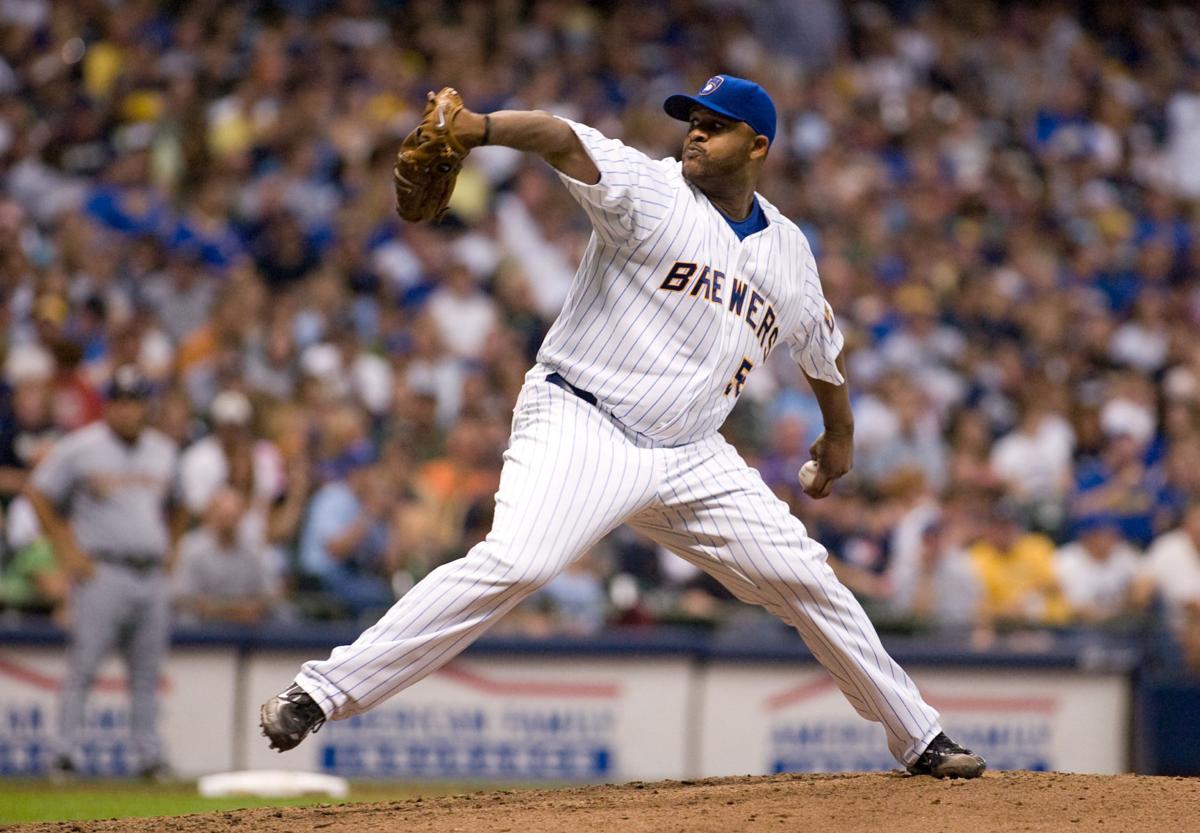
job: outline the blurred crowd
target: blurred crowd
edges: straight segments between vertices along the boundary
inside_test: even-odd
[[[391,158],[431,88],[454,84],[472,109],[541,108],[584,121],[659,158],[678,150],[681,127],[661,113],[661,100],[722,70],[762,81],[781,110],[762,193],[806,231],[846,339],[857,421],[857,468],[825,502],[805,499],[795,477],[821,422],[801,374],[782,350],[751,381],[725,432],[830,551],[832,564],[882,621],[987,632],[1008,626],[1115,626],[1159,611],[1200,657],[1200,13],[1186,5],[684,0],[641,2],[151,2],[0,0],[0,313],[4,375],[0,407],[0,488],[5,542],[0,597],[11,608],[54,610],[70,589],[20,492],[28,472],[58,437],[102,416],[104,387],[115,365],[135,362],[154,383],[153,423],[182,449],[177,499],[188,518],[175,572],[180,616],[195,619],[368,616],[487,532],[514,400],[542,336],[559,310],[590,229],[543,163],[494,147],[471,154],[447,216],[439,225],[403,225],[392,212]],[[721,622],[749,614],[707,577],[621,529],[500,625],[528,633],[588,633],[612,623]]]

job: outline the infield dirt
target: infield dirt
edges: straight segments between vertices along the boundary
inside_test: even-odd
[[[732,833],[736,831],[813,831],[817,833],[928,833],[932,831],[1078,831],[1179,833],[1200,831],[1200,779],[1017,772],[999,772],[974,781],[942,781],[900,774],[790,775],[489,792],[371,804],[322,805],[303,808],[275,808],[173,817],[0,826],[0,830],[24,833],[160,832],[165,833],[276,833],[306,831],[325,833],[378,833],[404,830],[425,833],[569,833],[576,831],[619,831],[623,833]]]

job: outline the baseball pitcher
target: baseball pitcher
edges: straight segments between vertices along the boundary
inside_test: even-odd
[[[782,344],[806,374],[824,417],[825,430],[810,449],[817,468],[804,490],[818,500],[852,467],[853,424],[842,353],[843,337],[823,294],[810,246],[801,231],[755,190],[777,130],[775,105],[759,84],[717,74],[695,96],[673,95],[663,103],[667,115],[687,123],[680,159],[656,160],[583,124],[539,112],[472,113],[450,87],[430,95],[422,124],[404,141],[395,168],[397,210],[407,220],[431,219],[443,213],[464,155],[477,145],[496,144],[539,155],[549,163],[591,219],[593,231],[560,316],[549,332],[518,397],[490,535],[462,558],[432,572],[354,642],[302,667],[293,684],[261,707],[262,728],[274,749],[291,749],[327,719],[344,719],[373,707],[441,667],[518,603],[624,522],[721,580],[739,599],[762,606],[795,628],[859,714],[885,726],[890,751],[912,774],[976,778],[986,769],[983,759],[951,741],[909,677],[886,653],[862,608],[826,564],[826,551],[718,432],[751,374]]]

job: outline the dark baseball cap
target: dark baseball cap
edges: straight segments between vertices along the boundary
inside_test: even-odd
[[[324,467],[326,475],[332,478],[342,478],[354,471],[374,465],[378,462],[379,458],[373,445],[367,441],[361,441],[355,443],[336,457],[326,463]]]
[[[117,367],[114,371],[111,379],[105,390],[106,399],[146,399],[153,393],[153,386],[136,365],[126,364]]]
[[[766,136],[769,142],[773,142],[775,136],[777,119],[776,108],[771,98],[763,88],[755,82],[729,75],[717,75],[710,78],[695,96],[680,94],[671,95],[664,101],[663,108],[670,117],[683,121],[689,121],[691,109],[698,105],[737,121],[745,122],[758,134]]]
[[[1120,527],[1118,519],[1114,514],[1101,512],[1082,515],[1075,520],[1075,531],[1077,535],[1083,535],[1099,531],[1119,531]]]

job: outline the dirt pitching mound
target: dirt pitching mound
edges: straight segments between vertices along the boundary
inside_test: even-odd
[[[559,789],[486,792],[375,804],[322,805],[308,808],[267,809],[162,818],[40,824],[0,828],[21,833],[178,832],[196,833],[314,831],[321,833],[408,833],[563,833],[567,831],[620,831],[624,833],[726,833],[733,831],[827,831],[831,833],[928,833],[936,830],[1129,832],[1200,831],[1200,779],[1003,772],[972,781],[943,781],[900,774],[792,775],[628,784]]]

